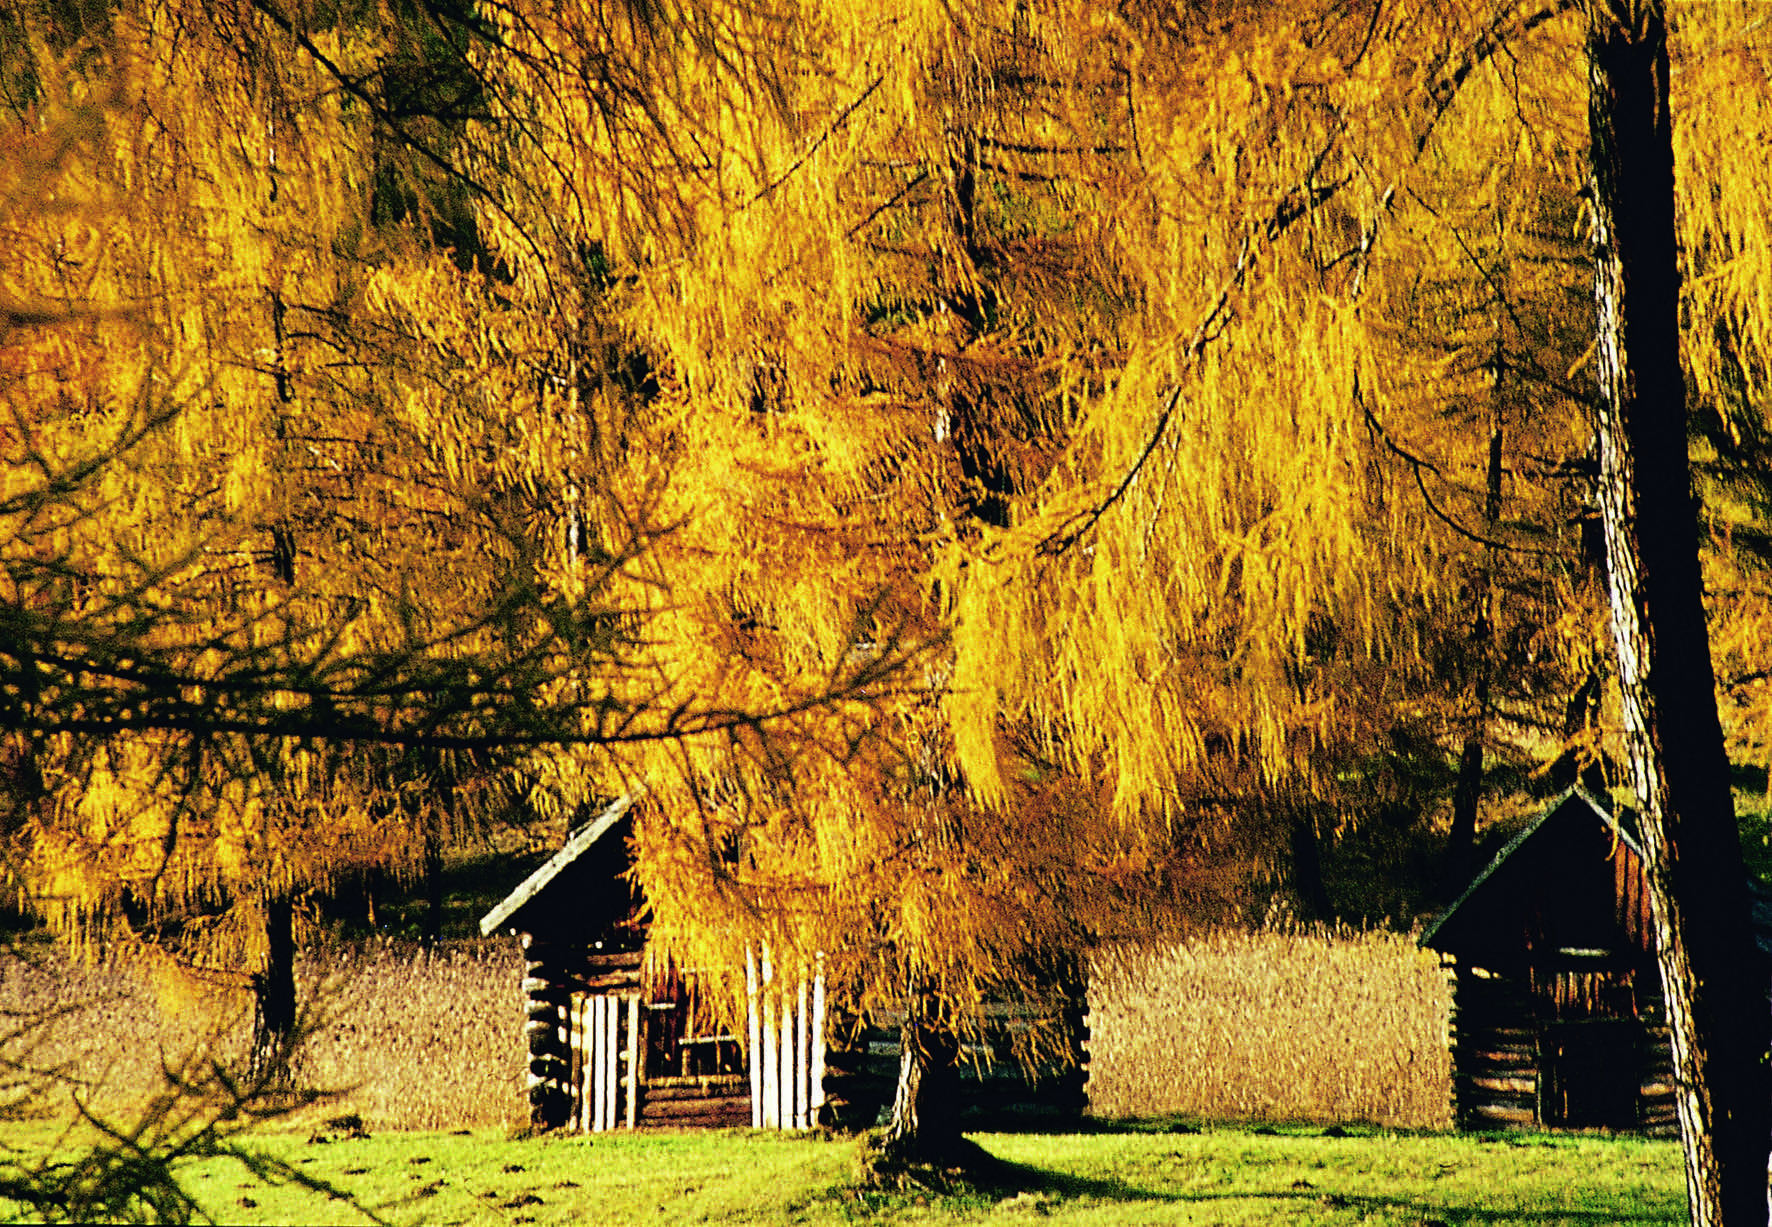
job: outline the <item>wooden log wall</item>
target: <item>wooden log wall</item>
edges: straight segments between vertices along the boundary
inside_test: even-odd
[[[571,981],[575,991],[570,1001],[567,1026],[570,1067],[571,1124],[579,1130],[591,1132],[609,1130],[621,1125],[633,1128],[640,1099],[638,1084],[641,1075],[640,1028],[641,952],[605,952],[578,947],[573,951]]]
[[[1652,975],[1639,977],[1637,988],[1639,1017],[1645,1023],[1638,1103],[1639,1129],[1652,1137],[1674,1139],[1679,1137],[1675,1092],[1671,1032],[1666,1018],[1664,997],[1658,979]]]
[[[1637,1018],[1643,1029],[1619,1057],[1633,1066],[1618,1073],[1636,1086],[1635,1130],[1655,1137],[1676,1137],[1671,1047],[1661,1008],[1661,993],[1651,974],[1600,981],[1592,973],[1506,977],[1461,966],[1456,969],[1450,1026],[1454,1115],[1460,1129],[1481,1130],[1541,1128],[1554,1123],[1571,1105],[1552,1102],[1558,1090],[1546,1081],[1547,1045],[1569,1042],[1571,1020],[1576,1033],[1587,1019],[1616,1017],[1628,990],[1632,1009],[1623,1016]],[[1532,992],[1533,980],[1542,981],[1540,992]],[[1549,1039],[1553,1027],[1560,1038]]]
[[[1458,970],[1450,1023],[1453,1072],[1455,1118],[1462,1129],[1483,1130],[1536,1127],[1539,1119],[1539,1051],[1533,1009],[1525,984],[1462,967]]]
[[[643,1084],[640,1127],[744,1127],[753,1123],[752,1101],[748,1074],[658,1078],[650,1079]]]
[[[590,995],[638,994],[641,954],[587,951],[582,945],[527,933],[520,938],[525,957],[525,1044],[528,1057],[527,1090],[532,1128],[555,1129],[575,1125],[589,1129],[588,1120],[604,1118],[584,1098],[583,1087],[587,1066],[585,1036],[601,1034],[581,1003]]]
[[[1667,1027],[1649,1027],[1646,1032],[1647,1052],[1645,1056],[1639,1087],[1639,1129],[1649,1136],[1666,1139],[1678,1139],[1679,1132],[1675,1094],[1671,1033]]]
[[[523,948],[530,953],[525,983],[530,1019],[532,1121],[540,1128],[572,1127],[591,1132],[622,1128],[713,1126],[806,1129],[816,1123],[824,1096],[825,1023],[823,978],[786,980],[765,961],[753,960],[748,971],[749,1073],[648,1077],[645,1068],[648,1018],[641,991],[643,953],[588,953],[543,942],[526,935]]]
[[[837,1027],[827,1016],[822,975],[785,977],[764,958],[752,958],[747,965],[747,1073],[647,1078],[645,1029],[649,1024],[641,990],[642,952],[597,953],[525,934],[527,1035],[531,1124],[540,1129],[572,1127],[588,1131],[641,1127],[751,1125],[758,1128],[870,1128],[890,1105],[898,1071],[901,1012],[887,1011]],[[1064,1124],[1079,1117],[1087,1105],[1086,1005],[1080,992],[1056,1020],[1038,1015],[1027,1006],[1002,1003],[989,1007],[985,1038],[962,1052],[963,1120],[970,1129]],[[1051,1062],[1029,1074],[1015,1051],[1033,1027],[1063,1027],[1071,1063]]]
[[[645,1026],[657,1024],[646,1018],[640,992],[580,994],[573,999],[569,1032],[573,1051],[574,1127],[586,1132],[657,1127],[741,1127],[752,1123],[752,1101],[748,1075],[648,1076],[645,1069]]]
[[[525,975],[522,983],[526,1016],[524,1038],[528,1061],[526,1082],[532,1128],[553,1130],[569,1123],[573,1101],[570,1089],[572,1056],[566,1029],[566,1014],[575,986],[562,964],[570,952],[526,932],[520,939],[525,956]]]
[[[1079,1118],[1087,1106],[1087,1009],[1080,996],[1054,1019],[1044,1017],[1026,1005],[999,1003],[988,1006],[983,1040],[964,1046],[961,1056],[962,1119],[968,1129],[1006,1129],[1047,1126],[1063,1127]],[[875,1127],[890,1109],[899,1070],[903,1010],[881,1010],[864,1019],[845,1018],[835,1027],[826,1060],[826,1106],[819,1123],[844,1130]],[[1017,1054],[1017,1042],[1036,1026],[1060,1027],[1070,1053],[1068,1062],[1052,1060],[1029,1072]]]

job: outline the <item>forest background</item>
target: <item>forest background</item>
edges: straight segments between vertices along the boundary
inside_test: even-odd
[[[1078,5],[314,5],[258,3],[15,5],[0,25],[5,165],[0,293],[6,871],[16,905],[70,937],[255,1000],[265,1053],[295,1024],[293,952],[333,899],[375,874],[438,879],[449,851],[507,825],[567,824],[606,798],[645,788],[634,848],[654,940],[691,965],[730,965],[761,940],[785,962],[823,952],[833,988],[859,1003],[909,993],[941,1032],[997,991],[1037,989],[1039,956],[1127,934],[1246,918],[1280,892],[1301,916],[1410,920],[1471,871],[1479,828],[1577,780],[1627,800],[1600,528],[1586,11],[1563,4]],[[1768,745],[1766,311],[1766,29],[1754,4],[1669,5],[1681,336],[1717,698],[1738,781],[1762,796]]]

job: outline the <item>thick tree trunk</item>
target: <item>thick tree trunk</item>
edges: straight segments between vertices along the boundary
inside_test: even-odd
[[[293,901],[288,894],[280,894],[265,900],[265,922],[267,949],[265,968],[251,977],[255,999],[252,1069],[261,1078],[277,1080],[287,1076],[286,1063],[297,1022],[297,1003],[294,973]]]
[[[881,1141],[881,1152],[894,1162],[944,1164],[963,1156],[963,1139],[959,1124],[959,1042],[948,1016],[926,994],[913,995],[901,1033],[901,1061],[891,1118]]]
[[[1772,1138],[1772,1084],[1765,1061],[1772,1032],[1767,973],[1753,940],[1725,748],[1716,707],[1697,550],[1698,530],[1688,471],[1683,377],[1679,361],[1677,256],[1666,25],[1654,0],[1589,0],[1590,123],[1598,333],[1600,492],[1629,774],[1641,820],[1650,898],[1673,1043],[1678,1108],[1694,1227],[1733,1227],[1767,1223],[1767,1157]]]

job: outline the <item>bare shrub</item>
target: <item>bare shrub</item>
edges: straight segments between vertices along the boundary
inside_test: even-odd
[[[1369,932],[1340,934],[1224,934],[1138,948],[1118,947],[1097,957],[1091,976],[1091,1111],[1098,1115],[1184,1114],[1221,1118],[1370,1122],[1403,1127],[1450,1128],[1449,987],[1435,957],[1402,934]]]

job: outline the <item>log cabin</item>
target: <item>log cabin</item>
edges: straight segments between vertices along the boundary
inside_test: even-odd
[[[1559,796],[1517,833],[1420,937],[1421,945],[1439,952],[1453,979],[1451,1031],[1454,1116],[1462,1129],[1600,1129],[1677,1137],[1670,1041],[1655,953],[1643,859],[1633,817],[1577,788]],[[1768,946],[1769,916],[1763,895],[1755,893],[1755,925],[1763,950]]]
[[[791,976],[757,954],[743,968],[685,971],[648,949],[644,904],[628,878],[632,798],[623,797],[571,833],[561,849],[480,920],[481,934],[514,933],[523,947],[528,1101],[532,1128],[592,1131],[647,1127],[864,1128],[875,1125],[890,1103],[899,1066],[898,1015],[888,1009],[864,1017],[828,1007],[818,967]],[[1061,1020],[1070,1058],[1029,1073],[1012,1054],[1016,1033],[1040,1022],[1026,1006],[1003,1002],[991,1007],[984,1038],[965,1051],[963,1121],[968,1128],[1001,1128],[1075,1121],[1086,1105],[1085,998],[1080,979]],[[708,994],[737,991],[745,996],[745,1035],[722,1031]]]

